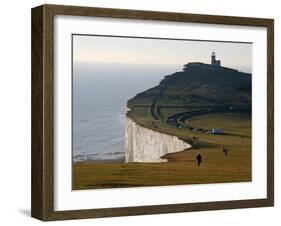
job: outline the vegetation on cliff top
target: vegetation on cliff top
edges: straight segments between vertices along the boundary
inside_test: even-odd
[[[216,67],[206,64],[193,64],[191,63],[186,66],[183,71],[174,73],[170,75],[165,76],[158,86],[154,87],[136,95],[136,96],[128,101],[128,107],[132,109],[136,107],[141,107],[147,105],[153,105],[171,107],[173,106],[178,107],[182,106],[195,107],[207,107],[224,106],[243,107],[251,108],[251,74],[244,73],[232,69],[221,67]]]

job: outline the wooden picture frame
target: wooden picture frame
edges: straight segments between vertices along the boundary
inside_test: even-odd
[[[56,220],[91,218],[153,214],[226,209],[274,206],[274,19],[269,19],[203,15],[176,13],[160,12],[117,9],[84,7],[55,5],[43,5],[32,9],[32,123],[32,196],[31,209],[32,217],[45,221]],[[267,29],[267,198],[261,199],[253,199],[245,200],[192,203],[184,203],[164,205],[144,206],[115,208],[83,209],[64,211],[54,211],[54,142],[53,138],[54,128],[54,24],[54,15],[86,16],[147,20],[199,23],[225,25],[233,25],[263,27]]]

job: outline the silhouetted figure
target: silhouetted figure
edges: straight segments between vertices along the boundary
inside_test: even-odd
[[[223,152],[227,157],[228,151],[228,149],[227,148],[223,148]]]
[[[202,161],[202,157],[199,153],[196,157],[197,161],[197,166],[199,167]]]
[[[193,137],[192,140],[193,144],[198,144],[198,142],[199,138],[197,137]]]

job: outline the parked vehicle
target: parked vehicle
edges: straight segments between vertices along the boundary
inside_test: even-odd
[[[223,130],[222,130],[219,128],[214,128],[212,129],[211,130],[211,134],[223,134]]]

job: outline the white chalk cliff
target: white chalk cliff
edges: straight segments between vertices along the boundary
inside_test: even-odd
[[[155,131],[151,129],[146,128],[140,125],[135,122],[130,118],[126,115],[126,123],[125,128],[126,126],[125,141],[125,162],[167,162],[167,160],[160,158],[167,154],[182,151],[190,148],[192,146],[175,136],[169,135]]]

